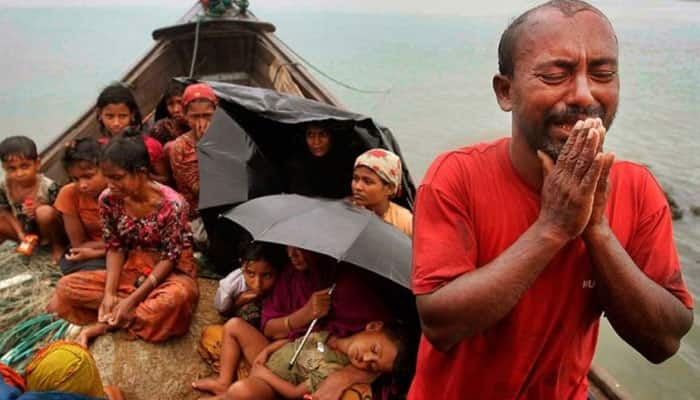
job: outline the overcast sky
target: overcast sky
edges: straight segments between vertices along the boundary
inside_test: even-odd
[[[514,7],[519,8],[527,8],[528,5],[537,4],[539,1],[526,0],[484,1],[444,0],[428,2],[424,0],[287,0],[250,0],[252,9],[260,8],[269,9],[283,9],[287,10],[300,9],[350,11],[385,12],[434,13],[446,14],[497,13]],[[0,0],[0,5],[23,6],[73,6],[77,5],[104,6],[115,6],[154,5],[170,7],[176,7],[185,9],[194,4],[194,0],[52,0]]]
[[[378,13],[406,13],[415,14],[472,15],[505,15],[514,16],[525,10],[546,0],[408,0],[250,0],[252,10],[293,12],[297,11],[328,11]],[[639,17],[653,18],[670,13],[678,13],[678,7],[687,8],[693,2],[665,0],[588,0],[600,8],[611,18],[621,15],[628,16],[632,14]],[[194,4],[196,0],[0,0],[0,6],[19,6],[23,7],[52,6],[133,6],[142,5],[181,8],[183,12]],[[692,7],[688,9],[695,19],[699,7]]]

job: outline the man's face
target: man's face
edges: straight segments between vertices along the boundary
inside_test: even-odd
[[[500,102],[503,109],[512,111],[513,135],[522,135],[533,150],[542,150],[556,160],[575,123],[590,117],[600,117],[607,129],[612,124],[617,108],[619,95],[618,60],[618,47],[612,28],[601,16],[589,11],[579,12],[568,18],[555,9],[545,9],[534,13],[520,29],[514,54],[514,70],[508,102]]]

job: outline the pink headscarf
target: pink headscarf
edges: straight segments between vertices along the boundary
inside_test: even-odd
[[[392,195],[397,195],[401,186],[402,168],[400,159],[396,154],[384,149],[377,148],[369,150],[357,157],[353,168],[361,166],[371,169],[374,172],[385,182],[394,185],[394,190]]]

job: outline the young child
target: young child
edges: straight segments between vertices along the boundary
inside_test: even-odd
[[[171,81],[167,87],[162,100],[156,109],[155,118],[156,121],[150,132],[150,136],[154,138],[164,145],[180,136],[190,130],[184,115],[182,100],[185,85],[176,81]]]
[[[245,247],[241,253],[241,267],[231,273],[221,281],[215,297],[215,308],[224,315],[236,315],[223,326],[223,335],[221,334],[220,325],[207,327],[203,334],[202,343],[206,342],[206,336],[217,336],[214,340],[220,344],[222,351],[218,358],[224,361],[215,363],[220,365],[220,376],[215,379],[209,378],[196,381],[192,386],[196,389],[216,393],[224,392],[232,382],[240,360],[241,348],[238,338],[253,330],[260,330],[260,324],[262,300],[273,288],[279,272],[288,262],[284,247],[274,244],[259,242],[252,242]],[[205,349],[203,353],[209,353],[209,349]]]
[[[356,158],[351,185],[352,191],[352,202],[357,205],[368,209],[376,214],[386,222],[392,225],[412,238],[412,227],[413,217],[410,211],[391,201],[392,197],[397,195],[401,186],[402,170],[400,158],[392,152],[378,148],[367,151]]]
[[[185,117],[191,129],[186,133],[180,136],[169,145],[168,158],[176,188],[187,201],[190,207],[190,217],[195,245],[201,248],[207,246],[207,235],[201,218],[198,212],[199,186],[199,172],[197,154],[197,144],[206,132],[215,112],[218,101],[212,88],[208,84],[199,83],[190,85],[186,88],[183,97],[183,102]]]
[[[260,326],[260,312],[262,298],[272,289],[279,271],[287,261],[284,247],[270,243],[252,242],[245,246],[241,253],[240,267],[221,280],[215,298],[215,307],[222,315],[232,315],[242,318],[247,322],[256,327]]]
[[[303,337],[291,342],[287,339],[279,340],[267,346],[256,358],[249,378],[234,383],[221,398],[226,399],[252,398],[274,400],[278,395],[290,399],[301,398],[316,391],[319,386],[327,377],[349,365],[373,374],[392,373],[396,364],[404,359],[406,352],[410,352],[403,341],[403,334],[397,326],[379,321],[373,321],[367,324],[365,330],[344,338],[340,338],[326,331],[314,332],[308,338],[291,369],[289,365],[295,352],[301,344]]]
[[[0,158],[5,175],[4,179],[0,181],[0,243],[6,239],[16,240],[22,242],[28,234],[38,234],[42,243],[50,242],[52,249],[52,262],[57,263],[63,252],[63,241],[61,225],[58,213],[52,206],[58,192],[58,186],[49,178],[39,172],[41,164],[35,144],[32,140],[24,136],[11,136],[0,142]]]
[[[117,82],[106,87],[99,95],[96,104],[96,116],[101,131],[106,137],[100,139],[100,144],[106,144],[111,137],[122,135],[128,128],[140,133],[142,128],[142,115],[131,90],[123,83]],[[152,175],[154,179],[162,183],[167,183],[169,174],[168,167],[164,157],[163,148],[159,141],[149,136],[142,136],[149,155]]]
[[[96,139],[91,138],[77,139],[66,147],[62,161],[65,169],[73,182],[61,189],[54,204],[55,208],[61,213],[65,231],[69,239],[70,247],[59,263],[61,269],[64,274],[85,270],[105,269],[106,263],[105,259],[106,253],[105,245],[102,235],[102,226],[100,221],[98,199],[103,190],[107,187],[107,183],[99,168],[101,146]]]

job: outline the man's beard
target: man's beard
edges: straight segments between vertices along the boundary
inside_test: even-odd
[[[614,114],[609,117],[609,121],[606,125],[606,111],[604,107],[600,106],[581,107],[573,106],[562,110],[552,110],[544,116],[544,122],[540,128],[525,133],[525,137],[530,147],[535,151],[539,150],[545,153],[555,162],[562,150],[565,142],[556,140],[550,136],[550,128],[555,125],[568,125],[572,128],[578,120],[584,120],[587,118],[601,118],[607,130],[614,120]]]

